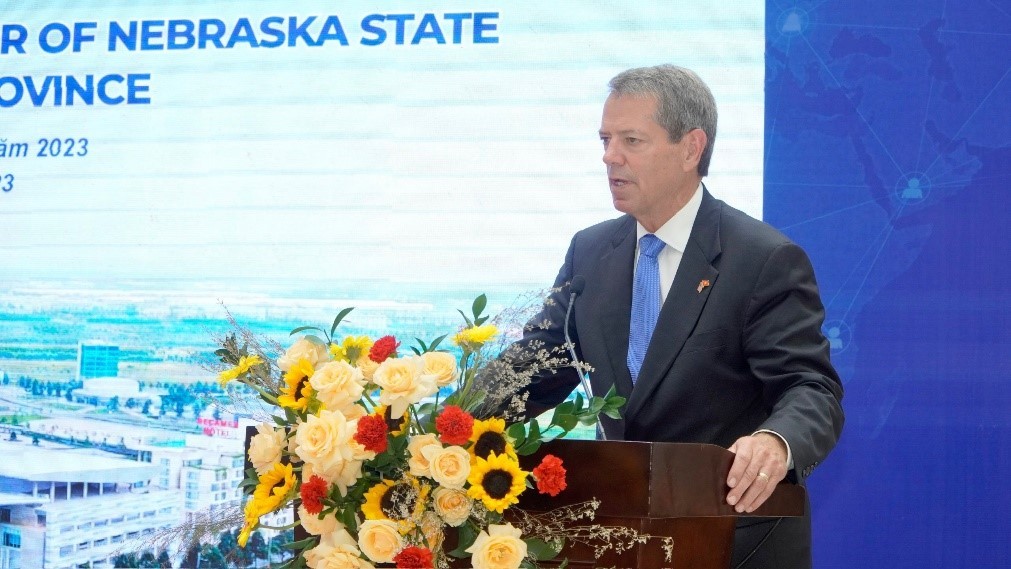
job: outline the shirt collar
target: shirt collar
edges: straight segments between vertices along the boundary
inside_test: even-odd
[[[685,251],[698,212],[700,208],[703,194],[701,182],[693,195],[685,205],[669,220],[654,233],[658,237],[668,246],[682,253]],[[649,233],[637,220],[636,225],[636,240]]]

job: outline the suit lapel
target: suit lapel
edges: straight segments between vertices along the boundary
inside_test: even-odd
[[[632,279],[631,274],[635,249],[635,220],[628,216],[612,239],[611,245],[600,258],[597,274],[601,276],[602,285],[600,295],[596,302],[598,307],[599,321],[595,323],[597,328],[602,331],[615,388],[618,394],[627,398],[632,393],[632,380],[626,364],[629,334],[632,288]],[[606,392],[610,385],[595,386],[595,392],[601,388]],[[600,376],[607,377],[608,373]]]
[[[670,290],[662,308],[638,378],[626,408],[626,415],[630,417],[635,415],[649,399],[652,393],[664,379],[694,328],[719,275],[718,271],[712,264],[720,254],[719,225],[721,204],[704,189],[703,200],[695,220],[690,237]],[[628,332],[627,328],[624,335],[627,349]]]

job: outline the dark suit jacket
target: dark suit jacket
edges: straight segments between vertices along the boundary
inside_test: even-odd
[[[585,278],[585,287],[573,305],[571,334],[581,358],[592,367],[591,383],[594,393],[603,395],[612,385],[628,400],[620,421],[601,417],[607,439],[709,443],[728,447],[737,439],[762,428],[777,432],[790,443],[795,468],[787,476],[799,484],[836,444],[843,422],[841,383],[829,360],[829,346],[821,331],[824,315],[811,264],[804,252],[781,233],[716,199],[706,190],[678,271],[664,305],[634,389],[626,364],[636,235],[634,219],[628,215],[584,229],[574,236],[555,284],[556,293],[536,320],[550,319],[550,328],[531,331],[524,337],[560,346],[569,293],[566,284],[579,274]],[[810,566],[810,517],[785,519],[746,567],[795,568]],[[571,367],[534,381],[529,388],[528,409],[536,412],[559,404],[579,382]],[[734,567],[772,527],[770,520],[743,517],[735,539]]]

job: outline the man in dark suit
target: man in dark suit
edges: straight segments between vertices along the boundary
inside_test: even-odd
[[[586,284],[572,306],[572,338],[580,358],[593,368],[590,376],[593,393],[604,394],[611,386],[628,399],[620,420],[602,419],[607,439],[708,443],[727,447],[736,454],[728,479],[728,503],[740,512],[753,512],[785,477],[800,484],[835,445],[843,424],[841,383],[829,360],[829,346],[821,331],[824,315],[811,264],[804,252],[781,233],[712,197],[701,181],[708,171],[716,130],[716,104],[707,86],[690,70],[667,65],[626,71],[612,79],[599,130],[614,208],[627,215],[582,230],[574,236],[555,284],[557,292],[535,321],[550,320],[551,327],[529,331],[524,340],[540,340],[553,347],[564,343],[563,326],[570,295],[568,285],[577,275]],[[761,518],[742,518],[735,536],[734,568],[752,554],[745,567],[810,568],[810,518],[785,518],[760,548],[756,548],[776,522]],[[537,411],[559,404],[580,383],[575,370],[568,368],[534,381],[529,387],[528,410]]]

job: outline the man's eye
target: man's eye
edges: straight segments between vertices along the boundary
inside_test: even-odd
[[[607,146],[609,142],[609,138],[607,137],[601,137],[600,140],[602,144],[606,147]]]
[[[640,142],[640,139],[639,139],[632,137],[628,137],[627,139],[626,137],[626,142],[630,145],[634,145]]]

